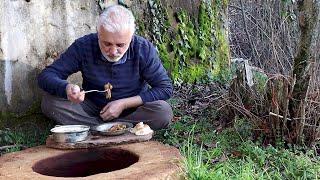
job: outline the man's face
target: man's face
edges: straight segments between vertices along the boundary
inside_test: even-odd
[[[113,62],[120,60],[127,50],[130,44],[132,38],[132,34],[129,29],[122,32],[116,32],[114,33],[106,31],[103,27],[100,27],[98,35],[100,49],[103,55],[108,61]]]

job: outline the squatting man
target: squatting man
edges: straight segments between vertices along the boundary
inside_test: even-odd
[[[169,99],[172,95],[172,87],[171,80],[162,64],[155,48],[151,42],[146,39],[135,34],[135,19],[131,11],[120,5],[113,5],[106,8],[99,17],[97,24],[97,32],[88,34],[75,40],[53,63],[42,70],[38,77],[38,86],[46,92],[42,99],[41,107],[44,114],[58,123],[64,125],[69,125],[78,124],[92,126],[108,122],[117,121],[117,118],[135,124],[142,122],[149,125],[154,130],[165,128],[170,122],[173,116],[172,109],[165,100]],[[69,76],[80,71],[82,75],[82,89],[77,85],[66,81]],[[107,99],[105,92],[98,92],[84,93],[88,90],[105,90],[105,87],[108,83],[112,89],[108,89],[110,93]]]

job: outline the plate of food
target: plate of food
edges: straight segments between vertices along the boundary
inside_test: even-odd
[[[90,130],[96,131],[103,135],[111,136],[124,134],[124,133],[129,131],[133,126],[133,124],[132,123],[124,122],[109,122],[107,123],[106,123],[94,126],[95,127],[91,127],[92,129]]]

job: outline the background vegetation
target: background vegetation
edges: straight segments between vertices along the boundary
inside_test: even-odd
[[[170,100],[175,116],[171,125],[166,129],[154,133],[154,140],[177,147],[186,159],[180,163],[182,177],[189,179],[318,179],[320,175],[319,114],[319,86],[319,61],[308,62],[309,68],[305,73],[310,77],[303,107],[297,111],[299,116],[303,114],[304,118],[298,118],[290,113],[289,100],[296,99],[293,90],[295,86],[295,79],[292,75],[296,56],[299,51],[302,37],[301,24],[301,14],[308,15],[303,9],[303,1],[271,1],[257,0],[253,1],[233,0],[229,2],[224,0],[200,0],[196,16],[182,8],[174,12],[162,1],[148,1],[151,18],[147,23],[138,20],[138,33],[144,35],[151,32],[147,37],[152,40],[157,47],[160,56],[174,81],[174,97]],[[0,153],[7,153],[38,145],[44,144],[50,128],[55,124],[47,119],[43,128],[31,123],[26,123],[14,128],[0,130]],[[319,59],[319,52],[312,51],[312,58]],[[319,40],[312,44],[313,49],[319,49]]]

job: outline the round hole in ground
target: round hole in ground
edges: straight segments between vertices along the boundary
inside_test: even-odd
[[[94,149],[78,150],[44,159],[37,162],[32,166],[33,171],[43,175],[58,177],[84,177],[92,175],[101,173],[105,173],[122,169],[126,168],[135,163],[139,161],[139,156],[129,151],[121,149],[109,148],[105,149],[104,148],[100,149]]]

